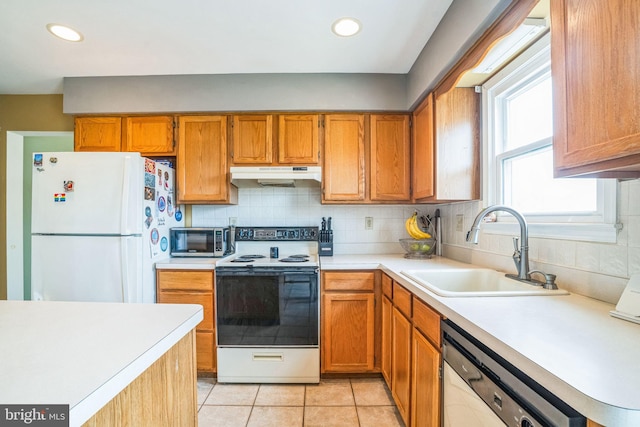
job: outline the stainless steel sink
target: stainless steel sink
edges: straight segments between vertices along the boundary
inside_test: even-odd
[[[415,270],[400,271],[403,275],[415,281],[429,290],[438,295],[446,297],[495,297],[502,296],[567,295],[567,291],[561,289],[549,290],[540,286],[536,286],[505,277],[504,273],[489,269],[477,268],[467,269]]]

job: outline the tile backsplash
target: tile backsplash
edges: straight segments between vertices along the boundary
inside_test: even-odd
[[[322,217],[332,217],[332,227],[334,231],[334,254],[348,254],[403,253],[398,239],[408,237],[404,227],[404,222],[417,208],[413,205],[321,205],[320,188],[239,188],[238,205],[230,206],[215,206],[193,205],[192,210],[192,226],[228,226],[231,218],[237,218],[237,226],[320,226]],[[365,229],[365,217],[373,217],[372,229]]]
[[[408,237],[403,222],[416,210],[422,214],[433,214],[436,208],[440,208],[442,216],[443,251],[445,256],[457,260],[510,272],[516,271],[511,256],[513,252],[512,236],[492,235],[481,235],[477,246],[465,242],[466,233],[481,207],[479,201],[436,205],[322,205],[319,188],[240,188],[239,193],[239,204],[234,206],[192,206],[192,226],[227,226],[231,218],[237,218],[237,225],[264,226],[290,225],[295,226],[320,226],[322,217],[333,217],[334,254],[348,254],[403,253],[397,240]],[[640,179],[618,183],[618,220],[623,226],[618,235],[617,243],[611,244],[536,238],[530,238],[530,267],[558,275],[558,285],[572,292],[616,304],[631,274],[640,273]],[[373,229],[365,229],[365,217],[373,217]],[[463,215],[462,231],[457,230],[456,215]]]

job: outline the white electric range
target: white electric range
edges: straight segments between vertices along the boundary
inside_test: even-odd
[[[238,227],[235,231],[235,254],[216,263],[216,321],[218,382],[280,383],[318,383],[320,375],[319,326],[319,300],[318,227]]]

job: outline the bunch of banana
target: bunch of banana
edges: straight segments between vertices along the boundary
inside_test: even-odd
[[[422,231],[418,225],[417,220],[417,212],[414,212],[412,216],[405,221],[405,227],[409,235],[414,239],[428,239],[432,237],[429,233]]]

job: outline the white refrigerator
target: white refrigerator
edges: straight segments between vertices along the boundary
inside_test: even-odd
[[[32,267],[31,300],[131,302],[154,303],[156,298],[154,263],[169,257],[170,252],[169,229],[182,223],[182,212],[175,202],[174,170],[167,165],[144,158],[137,153],[44,152],[34,153],[32,165]]]

